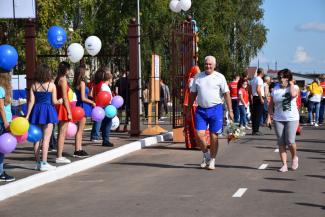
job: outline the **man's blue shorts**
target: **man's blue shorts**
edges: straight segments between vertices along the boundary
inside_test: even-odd
[[[206,108],[198,107],[195,114],[195,126],[196,130],[206,130],[209,125],[209,130],[211,133],[215,133],[217,134],[222,133],[223,125],[223,104],[216,104],[218,105],[208,108]]]

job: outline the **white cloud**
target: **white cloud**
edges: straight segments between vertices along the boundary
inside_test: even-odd
[[[311,59],[305,50],[304,47],[300,46],[299,45],[296,49],[294,56],[294,58],[293,62],[296,63],[301,64],[309,62]]]
[[[300,24],[302,25],[296,26],[296,30],[301,31],[307,31],[320,32],[324,32],[325,34],[325,23],[309,22],[311,23]]]

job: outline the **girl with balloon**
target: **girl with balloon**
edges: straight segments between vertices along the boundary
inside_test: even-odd
[[[0,135],[2,135],[6,133],[9,129],[9,125],[12,120],[11,105],[11,95],[12,91],[11,82],[11,77],[9,73],[10,72],[5,71],[0,68]],[[6,181],[4,182],[14,181],[15,177],[8,175],[4,170],[4,154],[6,153],[0,152],[0,181]]]
[[[69,89],[69,87],[66,76],[70,69],[70,64],[64,61],[59,64],[56,80],[55,78],[55,83],[57,90],[57,98],[63,100],[63,103],[56,106],[56,108],[58,116],[58,121],[59,121],[58,125],[57,154],[56,163],[71,163],[71,161],[67,158],[62,156],[66,134],[67,129],[69,121],[72,120],[72,116],[69,99],[68,95]]]
[[[91,115],[92,107],[96,106],[95,102],[89,99],[88,100],[89,89],[86,84],[86,67],[85,65],[81,65],[75,69],[75,71],[73,85],[77,98],[77,102],[76,104],[77,108],[80,107],[83,109],[84,113],[82,117],[78,117],[79,121],[78,126],[78,128],[75,139],[75,151],[73,156],[81,158],[89,156],[88,155],[88,153],[82,149],[82,143],[83,133],[86,121],[86,117],[90,117]],[[74,115],[77,116],[79,115]]]
[[[112,96],[111,90],[109,86],[112,82],[113,77],[108,67],[103,67],[98,70],[95,75],[95,80],[94,82],[95,84],[93,88],[93,96],[95,99],[97,107],[98,106],[106,107],[105,110],[109,107],[108,110],[112,107],[110,107],[106,105],[110,104]],[[115,145],[109,141],[109,137],[110,131],[112,124],[112,116],[110,119],[106,114],[104,118],[101,122],[99,121],[94,121],[91,137],[93,139],[96,135],[98,139],[99,134],[99,130],[101,130],[102,134],[102,140],[103,138],[102,146],[112,147]],[[115,115],[116,113],[116,108],[115,110]]]
[[[30,124],[42,126],[43,130],[42,144],[38,141],[34,142],[34,153],[36,161],[36,169],[42,171],[47,171],[52,170],[57,168],[51,165],[47,162],[48,152],[50,139],[52,134],[53,126],[55,124],[58,122],[58,117],[54,105],[61,103],[57,99],[57,93],[55,84],[53,82],[51,69],[45,64],[40,64],[37,68],[35,73],[34,82],[30,88],[28,108],[26,118],[29,119]],[[42,145],[42,161],[39,155],[41,147]]]

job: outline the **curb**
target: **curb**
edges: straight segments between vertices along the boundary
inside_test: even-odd
[[[173,136],[173,132],[169,132],[161,135],[154,136],[139,140],[102,153],[62,166],[61,166],[56,169],[51,171],[43,172],[9,183],[0,187],[0,201],[4,200],[30,190],[41,186],[64,178],[74,174],[111,161],[117,158],[131,153],[142,149],[143,148],[153,146],[153,145],[163,141],[171,140]]]

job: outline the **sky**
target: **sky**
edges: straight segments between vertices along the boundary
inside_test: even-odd
[[[325,73],[325,0],[265,0],[262,7],[264,11],[264,20],[262,21],[268,30],[267,37],[267,41],[257,56],[251,62],[250,66],[257,66],[259,61],[259,66],[266,69],[275,69],[277,64],[277,69],[288,68],[292,71],[305,74],[306,73]]]

